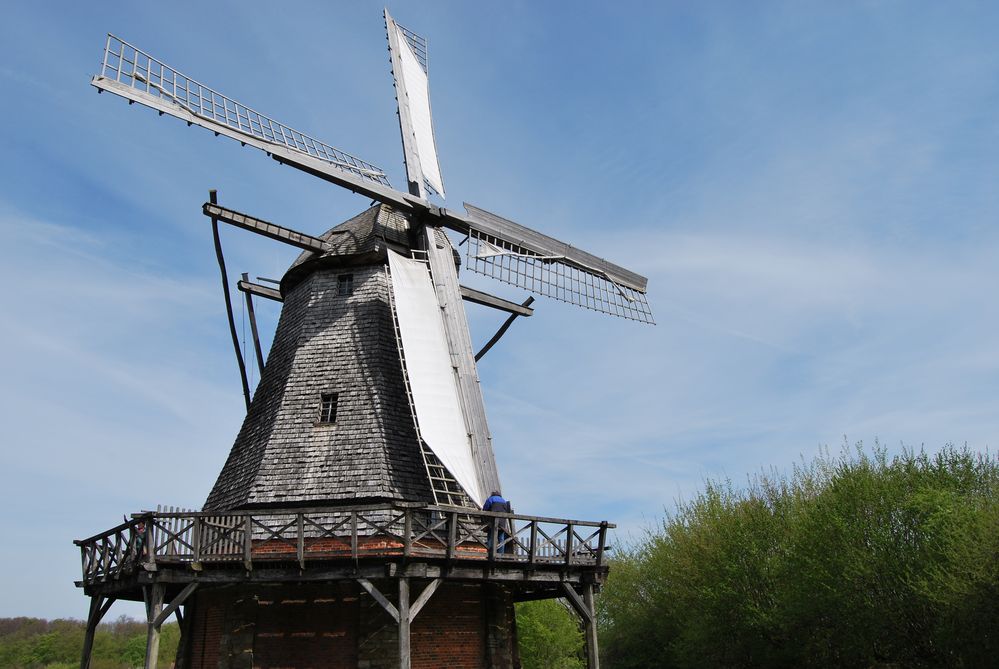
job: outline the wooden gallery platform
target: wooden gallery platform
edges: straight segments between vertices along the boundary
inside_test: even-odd
[[[392,667],[518,667],[513,603],[517,601],[564,597],[583,621],[589,667],[598,667],[594,595],[606,576],[606,535],[612,524],[418,505],[386,504],[363,506],[243,511],[220,514],[197,512],[146,512],[101,534],[74,542],[81,548],[83,577],[77,584],[91,599],[81,668],[88,668],[96,626],[116,599],[145,601],[148,627],[146,669],[155,669],[161,625],[175,615],[182,630],[177,669],[203,669],[306,666],[378,669]]]

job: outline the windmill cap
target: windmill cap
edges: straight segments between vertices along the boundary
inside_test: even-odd
[[[324,267],[346,266],[384,262],[386,241],[408,247],[410,226],[407,216],[383,204],[378,204],[327,231],[319,237],[330,244],[330,248],[324,252],[304,251],[290,266],[281,282],[282,292],[286,292],[316,269]]]

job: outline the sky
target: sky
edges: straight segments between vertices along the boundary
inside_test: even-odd
[[[996,305],[999,196],[999,6],[989,3],[853,2],[718,2],[704,3],[397,2],[388,8],[399,23],[429,38],[431,94],[442,170],[452,209],[466,200],[646,275],[657,326],[642,325],[539,298],[533,318],[519,320],[478,367],[504,491],[520,513],[616,522],[615,543],[634,542],[710,478],[742,484],[759,471],[787,472],[796,462],[858,442],[934,452],[948,443],[994,453],[999,425],[999,310]],[[6,3],[0,29],[5,54],[0,69],[0,280],[0,532],[0,616],[84,617],[88,602],[77,588],[79,551],[71,542],[114,526],[126,514],[163,505],[200,508],[231,447],[244,411],[208,222],[199,211],[212,187],[221,204],[315,234],[367,208],[367,200],[266,158],[262,153],[93,89],[106,33],[111,31],[210,87],[385,169],[396,188],[406,184],[380,4],[365,2],[211,3]],[[248,233],[228,228],[222,232],[229,273],[279,278],[297,252]],[[487,341],[504,315],[469,306],[473,342]],[[473,274],[461,281],[521,302],[527,295]],[[257,312],[268,343],[279,305],[257,302]]]

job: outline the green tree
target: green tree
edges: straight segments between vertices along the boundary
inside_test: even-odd
[[[891,459],[878,444],[868,451],[859,446],[835,458],[825,455],[795,468],[791,476],[757,476],[741,491],[726,482],[710,482],[691,502],[680,505],[637,546],[613,560],[610,577],[600,602],[603,656],[608,667],[979,667],[996,663],[999,618],[999,464],[995,457],[948,447],[934,456],[906,452]]]
[[[516,604],[516,621],[521,661],[524,669],[582,669],[585,665],[583,658],[584,641],[578,620],[559,600],[540,600]]]

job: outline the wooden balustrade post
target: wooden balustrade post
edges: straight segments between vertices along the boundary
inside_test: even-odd
[[[351,514],[351,555],[354,560],[358,560],[358,530],[357,511],[352,509]]]
[[[457,529],[458,517],[456,512],[446,512],[448,520],[448,541],[446,549],[446,557],[449,562],[454,559],[457,546]]]
[[[192,531],[193,535],[192,539],[193,551],[192,561],[195,566],[201,563],[201,545],[202,523],[201,517],[196,515],[194,519]]]
[[[155,552],[156,554],[155,534],[154,530],[155,520],[155,516],[146,516],[144,519],[144,541],[145,561],[151,568],[155,567],[156,559]]]
[[[494,516],[490,518],[490,526],[488,536],[488,557],[490,561],[495,561],[497,548],[498,522],[498,519]]]
[[[571,564],[571,558],[573,550],[574,528],[573,524],[570,521],[566,526],[567,535],[566,533],[565,554],[565,564]]]
[[[247,513],[244,517],[243,557],[245,570],[252,571],[252,522],[251,515]]]
[[[532,566],[535,563],[537,555],[537,520],[531,520],[529,554],[529,562]]]
[[[304,514],[300,511],[296,516],[297,548],[297,558],[299,563],[300,569],[304,570],[305,566],[304,561]]]
[[[604,552],[606,548],[606,535],[608,527],[608,521],[601,521],[599,533],[598,545],[596,559],[596,566],[598,567],[602,566],[604,557]]]
[[[404,539],[403,540],[403,553],[405,557],[411,556],[412,544],[413,525],[412,520],[412,509],[407,507],[403,511],[404,515],[403,528]]]

